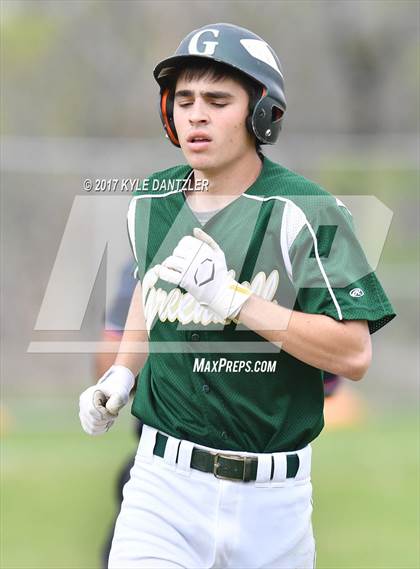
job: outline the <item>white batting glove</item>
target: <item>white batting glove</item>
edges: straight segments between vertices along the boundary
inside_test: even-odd
[[[134,385],[135,381],[135,377],[131,371],[124,366],[118,365],[113,365],[99,380],[97,384],[92,386],[87,389],[80,395],[79,404],[79,416],[82,427],[87,434],[94,435],[99,435],[107,432],[114,422],[120,410],[128,401],[130,392]]]
[[[164,260],[162,264],[155,267],[161,279],[184,288],[201,304],[207,306],[217,314],[224,319],[235,316],[252,293],[250,289],[240,284],[229,275],[224,253],[217,243],[209,235],[199,228],[195,228],[193,232],[194,236],[186,236],[181,239],[171,255]]]

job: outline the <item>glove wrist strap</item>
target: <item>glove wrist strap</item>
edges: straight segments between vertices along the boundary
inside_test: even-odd
[[[237,313],[242,306],[254,292],[238,282],[230,276],[228,275],[223,287],[222,287],[211,304],[211,308],[218,314],[225,319]]]
[[[119,365],[112,365],[109,369],[98,381],[98,385],[109,379],[114,382],[120,385],[128,392],[130,392],[134,385],[135,381],[135,377],[131,370],[125,366]]]

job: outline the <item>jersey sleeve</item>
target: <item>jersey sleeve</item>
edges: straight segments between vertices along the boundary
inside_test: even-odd
[[[292,281],[297,295],[295,309],[312,314],[324,314],[338,320],[367,320],[371,334],[379,329],[395,317],[395,313],[377,277],[368,262],[355,233],[351,214],[343,204],[331,196],[322,196],[312,202],[308,213],[295,205],[291,206],[284,222],[290,226],[285,229],[290,277]]]

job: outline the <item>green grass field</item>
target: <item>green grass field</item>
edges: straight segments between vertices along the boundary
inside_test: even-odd
[[[17,413],[2,441],[2,481],[1,522],[2,542],[0,566],[4,569],[55,568],[99,568],[99,550],[113,515],[113,481],[119,467],[137,443],[130,433],[127,413],[119,425],[103,437],[91,438],[80,432],[72,410],[64,408],[61,412],[41,414],[39,409]],[[365,568],[419,569],[418,423],[412,415],[379,417],[360,427],[323,433],[313,446],[314,524],[317,541],[318,569]],[[62,426],[54,434],[54,425]]]

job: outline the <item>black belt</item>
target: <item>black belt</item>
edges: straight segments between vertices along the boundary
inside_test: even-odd
[[[258,458],[221,453],[214,453],[198,448],[194,447],[192,453],[190,467],[197,470],[208,473],[213,473],[216,478],[235,481],[255,481],[257,474]],[[296,476],[299,466],[299,459],[298,454],[294,453],[286,455],[287,463],[287,469],[286,478],[292,478]],[[163,458],[168,438],[168,437],[158,432],[156,438],[153,454]],[[272,459],[271,478],[274,472],[274,462]]]

